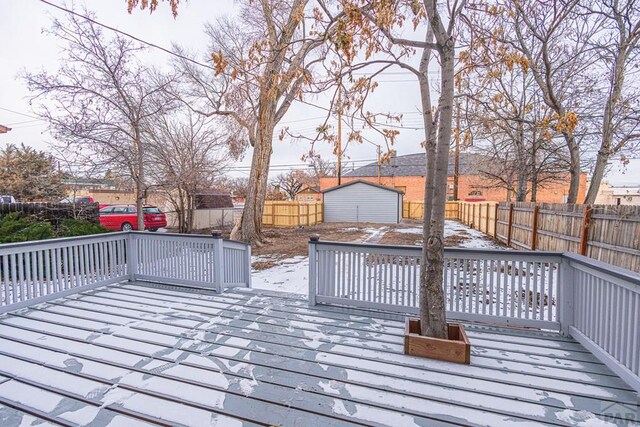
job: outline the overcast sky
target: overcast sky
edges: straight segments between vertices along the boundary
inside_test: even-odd
[[[2,7],[0,18],[0,40],[4,41],[0,54],[0,124],[14,128],[10,133],[0,135],[0,146],[7,143],[24,143],[40,149],[48,149],[52,140],[46,130],[46,123],[34,119],[28,101],[28,91],[17,75],[21,69],[35,71],[43,68],[53,72],[58,66],[58,45],[53,36],[42,34],[42,29],[50,26],[51,16],[63,18],[65,13],[37,0],[0,0]],[[152,16],[146,11],[136,11],[130,16],[126,11],[126,2],[122,0],[83,0],[75,3],[77,9],[84,5],[96,13],[98,21],[159,45],[169,48],[174,42],[193,50],[202,49],[208,44],[202,29],[205,23],[222,14],[234,14],[234,5],[232,0],[192,0],[180,3],[179,16],[174,19],[165,3]],[[395,147],[399,154],[408,154],[421,151],[420,142],[424,139],[420,126],[418,85],[409,73],[396,70],[385,74],[380,80],[380,87],[370,101],[368,110],[404,113],[404,118]],[[301,156],[309,150],[308,142],[284,140],[274,142],[272,176],[284,170],[290,165],[301,165]],[[282,126],[289,126],[292,130],[312,131],[320,122],[326,111],[297,103],[282,120]],[[376,144],[383,144],[383,140],[371,131],[365,134],[370,141],[362,144],[352,143],[347,146],[345,163],[348,169],[351,165],[362,165],[364,160],[374,160],[376,156]],[[640,159],[633,161],[623,175],[618,165],[614,165],[608,177],[612,182],[640,185]],[[168,54],[151,48],[145,59],[156,65],[164,65],[170,59]],[[249,150],[243,160],[234,167],[233,175],[247,176],[251,155]],[[324,158],[332,158],[331,148],[325,145],[317,148]],[[329,104],[322,97],[308,101],[326,108]],[[49,0],[53,3],[63,5],[62,0]]]

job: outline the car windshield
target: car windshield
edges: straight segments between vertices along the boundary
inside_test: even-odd
[[[162,213],[159,208],[155,207],[146,207],[142,209],[145,214],[160,214]]]
[[[9,196],[0,196],[0,203],[11,203],[11,197]]]

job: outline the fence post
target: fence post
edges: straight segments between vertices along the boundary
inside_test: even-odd
[[[475,202],[472,206],[471,223],[471,228],[475,228],[475,223],[476,217],[475,219],[476,213],[476,206]]]
[[[531,244],[531,250],[536,250],[537,242],[537,233],[538,221],[539,205],[535,204],[533,211],[532,227]]]
[[[222,232],[218,230],[214,230],[212,233],[214,250],[213,253],[214,258],[213,267],[214,287],[217,293],[222,293],[224,288],[224,253]]]
[[[588,243],[588,236],[591,219],[592,205],[587,205],[584,210],[580,241],[579,254],[585,256],[587,255]]]
[[[508,218],[507,239],[507,246],[510,247],[511,243],[513,218],[514,204],[510,202]]]
[[[128,232],[127,247],[127,269],[129,277],[129,281],[135,281],[138,271],[138,253],[137,242],[134,232]]]
[[[574,320],[574,268],[570,265],[569,260],[563,256],[560,263],[559,280],[559,304],[557,316],[560,323],[561,334],[564,336],[570,336],[570,328],[573,324]]]
[[[317,234],[312,234],[310,237],[308,252],[309,254],[309,295],[308,297],[309,301],[309,305],[314,306],[316,305],[317,283],[317,250],[316,245],[319,240],[320,236]]]
[[[489,208],[490,204],[488,203],[486,203],[486,216],[485,229],[485,233],[488,234],[489,232]]]
[[[495,206],[494,228],[494,239],[497,239],[497,231],[498,221],[499,207],[500,203],[498,201]]]

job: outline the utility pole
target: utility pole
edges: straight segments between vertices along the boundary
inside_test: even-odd
[[[338,91],[338,124],[337,147],[337,181],[338,185],[341,185],[341,169],[342,145],[341,141],[342,117],[341,94],[342,93],[341,86],[341,78],[340,81]]]
[[[377,183],[380,184],[381,184],[381,148],[379,144],[377,147],[377,159],[378,157],[377,166],[378,166],[377,171],[378,172],[377,177]]]
[[[456,121],[455,142],[454,165],[454,183],[453,196],[454,200],[458,201],[459,170],[460,141],[460,106],[459,101],[456,101]]]

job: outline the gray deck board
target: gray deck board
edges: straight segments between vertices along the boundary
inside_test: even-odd
[[[28,426],[39,426],[44,427],[65,425],[61,423],[57,423],[35,416],[31,414],[7,405],[0,403],[0,425],[5,426],[13,425]]]
[[[539,375],[607,385],[610,381],[615,388],[620,382],[602,365],[568,361],[564,361],[560,367],[556,358],[541,356],[533,356],[493,349],[474,347],[471,351],[477,365],[523,372],[535,372]],[[32,310],[27,316],[64,324],[78,325],[76,318],[84,319],[84,328],[94,324],[98,328],[108,327],[107,324],[126,324],[138,318],[139,312],[115,307],[73,301],[73,308],[65,305],[47,307],[47,311]],[[312,332],[294,328],[290,325],[275,325],[271,323],[263,323],[236,318],[228,324],[221,327],[222,332],[230,328],[255,330],[299,338],[318,338],[318,342],[329,342],[397,352],[402,352],[402,344],[379,343],[373,340],[335,335],[325,337],[316,331]],[[170,325],[163,323],[161,319],[154,320],[145,315],[146,320],[137,321],[133,327],[145,331],[157,331],[160,324],[164,331],[179,335],[185,332],[184,327],[202,329],[194,320],[182,319],[192,324],[176,326],[174,322]],[[95,322],[101,319],[108,323]],[[213,332],[212,325],[208,330]]]
[[[129,420],[174,425],[207,425],[214,420],[223,425],[398,425],[439,425],[572,424],[581,420],[606,420],[623,423],[621,418],[609,418],[605,407],[615,402],[638,404],[638,398],[623,382],[576,342],[551,333],[478,326],[468,327],[473,350],[471,367],[403,356],[403,322],[396,316],[367,316],[363,310],[350,311],[308,307],[305,301],[243,290],[219,295],[169,286],[128,283],[84,292],[0,317],[0,401],[12,415],[23,413],[65,425],[74,423],[33,404],[21,409],[6,384],[35,388],[50,396],[44,401],[61,398],[82,406],[95,417],[112,416],[115,421]]]
[[[195,315],[199,315],[228,317],[230,313],[245,313],[249,310],[256,311],[252,314],[263,316],[268,312],[269,317],[279,318],[287,320],[307,321],[311,324],[340,326],[344,328],[350,328],[356,332],[361,330],[373,333],[379,332],[380,328],[384,328],[386,335],[390,334],[388,326],[374,326],[370,329],[360,325],[353,325],[351,321],[341,324],[336,319],[330,322],[323,317],[319,323],[316,318],[289,312],[277,311],[263,308],[258,310],[235,305],[224,305],[217,303],[191,303],[184,299],[176,299],[176,297],[158,298],[154,296],[143,297],[140,293],[132,294],[126,293],[122,294],[118,289],[107,294],[101,293],[96,295],[130,304],[142,304],[148,307],[159,307],[154,310],[159,313],[166,313],[176,309]],[[551,348],[508,342],[497,342],[483,339],[484,346],[531,354],[547,355],[561,357],[571,360],[591,362],[598,362],[594,356],[576,343],[572,343],[574,347],[567,349],[552,347]],[[397,337],[402,336],[402,330],[396,328],[393,342],[397,342]],[[89,297],[85,299],[92,301]]]
[[[273,344],[274,338],[273,336],[269,336],[265,337],[261,336],[259,331],[240,331],[230,334],[231,340],[226,340],[226,344],[233,344],[233,338],[241,336],[254,341],[259,341],[271,351],[279,355],[278,351],[283,351],[281,343]],[[353,353],[354,347],[350,347],[333,345],[332,350],[341,354],[361,357],[363,355],[370,355],[366,359],[374,361],[381,360],[385,361],[389,359],[393,360],[398,355],[382,356],[377,352],[370,352],[368,353],[366,349],[358,349],[357,353]],[[298,349],[307,350],[310,344],[314,348],[318,348],[325,344],[319,344],[313,340],[303,340],[299,343],[288,343],[293,347]],[[573,390],[576,385],[564,384],[564,381],[557,382],[550,384],[556,388],[551,387],[550,390],[559,390],[564,391],[567,389]],[[471,374],[488,379],[499,380],[500,376],[496,377],[492,376],[490,372],[480,372]],[[600,397],[604,397],[609,394],[605,389],[604,391],[600,388],[595,388],[590,391],[598,393]],[[629,398],[627,392],[626,393],[618,394],[615,396],[627,402]],[[424,361],[418,359],[410,358],[409,362],[418,366]],[[627,388],[620,381],[616,379],[617,385],[623,388]],[[148,354],[158,349],[156,348],[152,347],[146,351]],[[517,380],[519,377],[510,374],[510,380]],[[173,341],[165,342],[160,341],[160,343],[169,345],[173,344]],[[117,341],[117,338],[113,337],[108,340],[111,341]],[[136,333],[134,338],[140,338],[140,334]],[[580,381],[584,379],[584,377],[575,379]],[[218,326],[213,324],[212,328],[216,328]],[[448,367],[452,366],[449,364],[444,364]],[[129,333],[125,329],[124,334]],[[542,371],[538,374],[542,377]],[[223,326],[223,328],[228,328],[228,326]],[[217,337],[214,342],[218,341]],[[247,332],[250,336],[246,336]]]
[[[499,361],[486,357],[478,357],[473,359],[478,366],[513,372],[528,373],[534,373],[540,376],[602,385],[616,388],[621,386],[618,378],[610,375],[592,374],[577,372],[569,372],[565,369],[554,367],[543,367],[527,363],[504,361]],[[95,306],[79,317],[65,316],[61,314],[34,310],[27,317],[68,326],[72,325],[87,329],[108,330],[112,324],[98,322],[88,317],[99,311],[101,307]],[[235,321],[226,325],[207,325],[206,332],[228,332],[231,330],[233,336],[240,336],[266,342],[273,341],[274,334],[263,335],[264,326],[245,322]],[[306,347],[310,345],[316,346],[315,342],[340,343],[343,341],[330,339],[314,341],[317,337],[317,333],[302,335],[296,334],[295,330],[288,331],[283,328],[277,336],[278,343],[296,347],[302,344]],[[156,323],[140,321],[131,326],[135,329],[141,329],[142,335],[137,336],[142,338],[145,331],[149,332],[157,330],[160,326]],[[187,333],[189,329],[166,325],[162,325],[163,330],[171,332],[176,337],[180,337]],[[155,342],[173,346],[176,339],[153,334],[148,337]],[[134,318],[116,317],[112,315],[110,320],[117,322],[114,324],[124,325],[130,323]],[[358,341],[352,338],[347,344],[355,348],[367,347],[367,341]],[[385,349],[386,352],[402,353],[403,347],[399,344],[394,347]],[[482,354],[484,350],[476,348],[476,351]],[[118,331],[113,333],[118,336]],[[531,363],[536,363],[533,358]],[[289,332],[293,335],[285,335]],[[322,344],[317,347],[321,348]]]

